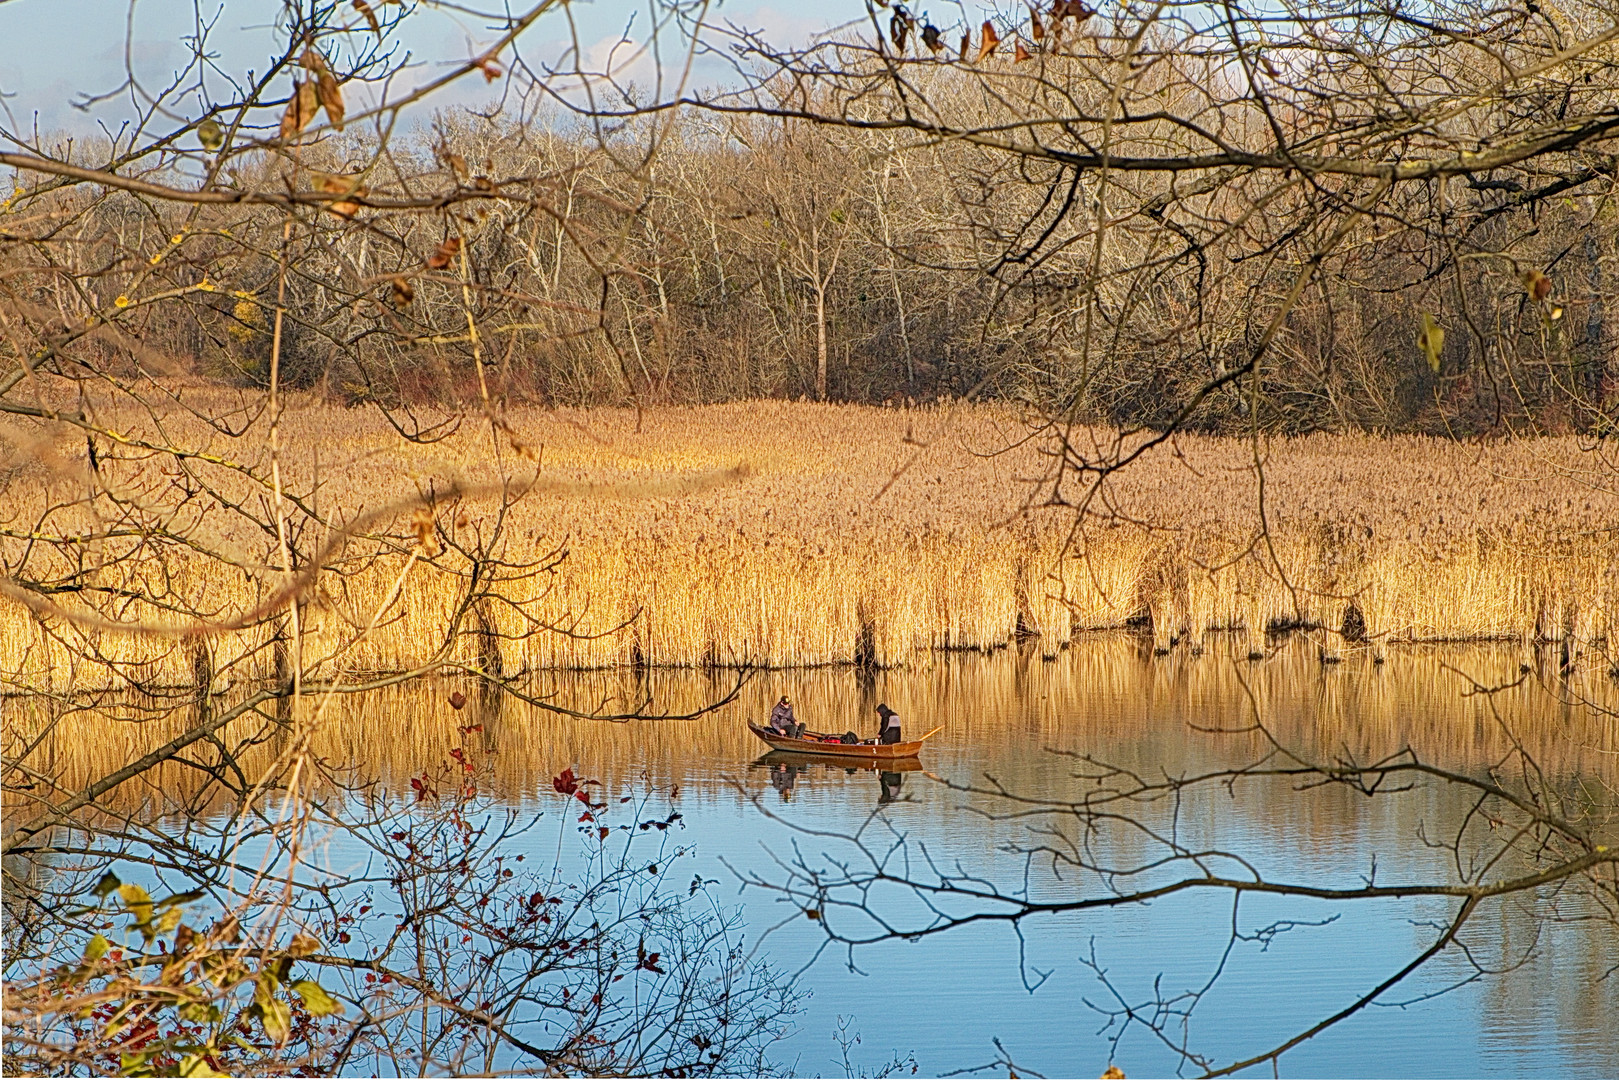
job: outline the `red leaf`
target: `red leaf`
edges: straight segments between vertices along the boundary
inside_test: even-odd
[[[448,701],[452,708],[459,711],[466,705],[466,699],[460,691],[455,691],[449,695]]]
[[[577,780],[570,766],[553,778],[553,787],[556,792],[566,795],[573,795],[578,791],[579,785]]]

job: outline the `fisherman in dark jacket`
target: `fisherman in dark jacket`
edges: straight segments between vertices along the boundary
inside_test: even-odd
[[[879,742],[883,744],[893,744],[901,741],[901,725],[899,716],[884,703],[876,707],[880,720]]]
[[[783,695],[772,711],[769,717],[769,726],[776,731],[786,737],[802,737],[804,726],[795,722],[793,710],[787,697]]]

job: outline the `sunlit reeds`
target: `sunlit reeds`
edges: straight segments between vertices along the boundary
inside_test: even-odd
[[[907,410],[754,402],[686,410],[511,413],[512,427],[537,446],[542,477],[599,484],[599,497],[528,495],[509,511],[502,557],[511,564],[565,551],[557,566],[513,579],[488,611],[505,671],[623,666],[910,664],[934,649],[994,649],[1021,635],[1052,656],[1083,630],[1147,623],[1159,648],[1198,647],[1209,630],[1241,630],[1256,649],[1269,629],[1301,625],[1338,629],[1351,602],[1361,611],[1373,644],[1441,639],[1604,640],[1619,626],[1619,502],[1613,473],[1573,438],[1467,445],[1410,437],[1314,436],[1264,445],[1264,531],[1250,443],[1185,435],[1109,480],[1106,507],[1077,526],[1072,511],[1023,509],[1048,460],[1030,445],[998,454],[1017,421],[993,408]],[[374,631],[353,642],[394,583],[408,544],[354,543],[340,572],[325,573],[302,611],[304,659],[325,658],[323,672],[399,671],[425,661],[442,642],[466,587],[465,564],[448,555],[417,564]],[[327,405],[296,406],[283,421],[289,488],[309,491],[319,477],[319,505],[335,522],[450,480],[495,481],[489,429],[469,419],[455,437],[425,447],[402,442],[380,421]],[[13,687],[184,686],[196,677],[195,645],[88,631],[0,602],[0,675]],[[128,559],[98,571],[112,594],[137,582],[201,611],[243,611],[279,580],[265,536],[202,516],[189,527],[216,546],[240,550],[243,569],[179,556],[156,565]],[[271,672],[273,626],[210,638],[210,669],[238,680]],[[29,522],[62,479],[43,472],[35,483],[10,482],[0,501],[11,534],[0,545],[14,566]],[[736,482],[679,497],[616,498],[614,486],[740,465],[746,473]],[[471,544],[491,534],[495,507],[475,501],[440,511],[439,526]],[[152,607],[119,600],[95,609],[114,617],[154,617]],[[479,643],[468,632],[448,641],[452,661],[478,656]],[[137,465],[121,481],[164,490]],[[70,462],[77,449],[65,440],[55,455]],[[13,434],[13,465],[29,444]]]

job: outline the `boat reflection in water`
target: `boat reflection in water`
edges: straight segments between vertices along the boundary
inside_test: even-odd
[[[850,778],[859,773],[876,773],[879,783],[878,805],[886,805],[901,799],[905,773],[919,771],[922,766],[916,758],[890,760],[878,762],[828,755],[772,751],[754,761],[751,766],[768,770],[771,784],[785,801],[790,800],[800,778],[839,772]]]

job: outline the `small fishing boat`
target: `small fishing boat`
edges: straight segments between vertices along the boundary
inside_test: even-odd
[[[786,737],[767,727],[748,722],[749,729],[774,750],[805,754],[871,760],[897,760],[917,757],[925,740],[940,729],[936,728],[915,741],[886,744],[861,743],[847,744],[838,741],[838,736],[815,732],[805,732],[805,737],[799,738]]]

